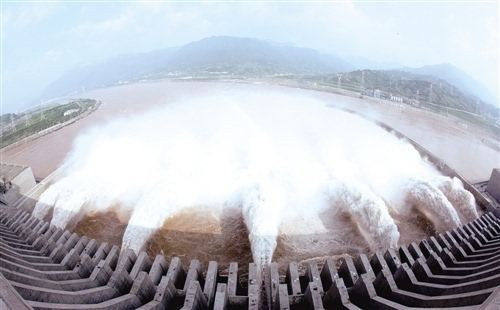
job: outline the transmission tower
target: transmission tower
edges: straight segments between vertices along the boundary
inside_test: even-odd
[[[433,85],[434,84],[430,83],[429,98],[428,96],[429,103],[433,104],[432,103],[432,97]]]
[[[43,110],[42,101],[40,104],[40,120],[43,120],[44,119],[44,115]]]

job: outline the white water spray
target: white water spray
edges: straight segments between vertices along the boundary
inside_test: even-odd
[[[441,176],[435,168],[422,159],[412,146],[361,117],[328,107],[325,102],[306,96],[293,96],[278,92],[214,91],[210,94],[186,98],[133,117],[115,120],[104,126],[90,130],[78,138],[63,167],[65,177],[44,192],[33,213],[41,218],[54,206],[52,223],[63,228],[89,211],[103,211],[117,205],[132,214],[123,238],[123,245],[139,251],[154,231],[161,227],[166,220],[185,208],[200,206],[212,208],[240,207],[248,229],[254,261],[264,264],[271,261],[281,227],[286,224],[287,233],[305,234],[326,231],[319,218],[319,213],[333,207],[349,214],[360,232],[374,248],[385,248],[397,245],[399,237],[398,228],[391,216],[391,212],[408,213],[414,206],[428,217],[438,229],[452,228],[460,224],[460,216],[469,219],[477,216],[474,200],[459,181]],[[304,226],[299,213],[319,224]]]

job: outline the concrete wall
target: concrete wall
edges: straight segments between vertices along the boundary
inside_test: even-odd
[[[488,180],[488,185],[486,189],[487,192],[492,196],[500,203],[500,169],[493,169],[493,170],[491,174],[489,182]]]
[[[31,188],[28,192],[22,195],[18,196],[18,198],[11,206],[19,208],[21,207],[25,210],[33,210],[33,209],[42,193],[51,185],[61,178],[61,169],[57,169],[37,184]]]
[[[31,167],[26,167],[26,169],[25,169],[11,180],[11,182],[17,189],[19,193],[19,194],[24,195],[28,193],[36,184],[36,183]]]
[[[11,186],[6,193],[0,193],[0,201],[5,204],[12,205],[16,201],[25,195],[33,188],[36,186],[36,182],[34,176],[30,167],[21,166],[17,165],[11,165],[2,163],[1,177],[5,179],[6,182],[10,182]]]

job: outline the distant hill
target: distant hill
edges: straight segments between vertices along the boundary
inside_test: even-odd
[[[185,45],[178,49],[172,56],[169,62],[162,70],[197,72],[203,70],[216,71],[223,71],[247,73],[308,73],[312,74],[317,73],[336,72],[353,69],[351,65],[340,59],[330,55],[321,54],[313,49],[301,48],[288,45],[282,45],[256,39],[229,37],[211,37]]]
[[[392,61],[378,61],[364,57],[358,56],[347,55],[343,58],[353,65],[356,69],[363,70],[361,69],[384,70],[391,70],[401,68],[404,66],[400,63]]]
[[[62,96],[81,91],[144,79],[153,79],[191,76],[195,77],[228,78],[265,77],[282,76],[289,79],[300,79],[307,77],[312,80],[324,80],[328,83],[336,84],[337,78],[336,73],[344,72],[343,83],[345,88],[349,83],[350,78],[360,91],[361,79],[360,71],[352,71],[369,64],[380,69],[363,70],[366,74],[364,87],[371,87],[416,100],[429,101],[437,105],[441,105],[475,113],[479,112],[498,117],[498,100],[494,98],[482,84],[451,64],[430,65],[417,68],[404,67],[391,63],[378,63],[362,58],[349,58],[349,62],[334,56],[320,53],[312,49],[296,47],[289,44],[279,44],[256,39],[222,36],[216,36],[189,43],[182,46],[139,54],[125,55],[99,63],[80,67],[70,71],[48,86],[40,99],[45,100]],[[434,88],[431,94],[429,89],[432,83]],[[492,107],[483,103],[493,103]]]
[[[481,83],[460,69],[448,63],[442,63],[444,64],[428,65],[417,68],[404,67],[400,70],[423,75],[430,75],[444,80],[453,85],[461,90],[470,94],[488,103],[498,105],[498,98],[494,95]]]
[[[143,77],[166,76],[177,73],[190,74],[202,72],[226,72],[244,75],[289,74],[318,74],[331,73],[355,69],[350,64],[334,56],[322,54],[312,49],[303,48],[273,43],[255,39],[220,36],[207,38],[175,48],[155,51],[148,53],[120,56],[101,63],[80,67],[68,72],[60,78],[47,87],[42,96],[45,99],[61,96],[72,92],[111,85],[119,82]]]
[[[416,105],[425,106],[444,111],[449,108],[472,113],[486,115],[496,118],[500,117],[500,110],[496,107],[483,101],[453,85],[444,79],[431,75],[417,74],[399,70],[357,70],[342,73],[342,79],[339,85],[337,74],[312,77],[308,79],[324,84],[335,86],[361,93],[368,93],[378,90],[383,98],[390,99],[391,96],[401,97],[403,102]]]
[[[87,89],[92,89],[111,85],[147,74],[157,70],[166,64],[175,51],[173,48],[146,53],[120,56],[101,63],[77,67],[69,71],[48,86],[41,95],[42,99],[50,99]]]

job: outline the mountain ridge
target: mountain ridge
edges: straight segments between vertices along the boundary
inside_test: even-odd
[[[435,76],[444,80],[465,92],[466,92],[490,104],[498,103],[498,98],[487,89],[487,87],[461,69],[449,63],[439,63],[441,64],[426,65],[419,67],[404,67],[400,70],[412,73]]]
[[[289,44],[277,43],[251,38],[223,36],[214,36],[191,42],[181,46],[142,53],[118,56],[95,64],[83,66],[69,71],[47,87],[41,96],[43,100],[66,95],[84,90],[114,85],[127,82],[131,80],[158,78],[181,75],[214,74],[228,74],[232,76],[249,77],[263,77],[271,75],[317,75],[334,74],[342,72],[348,73],[357,70],[362,69],[366,61],[360,63],[351,58],[354,64],[336,56],[319,52],[313,49],[293,46]],[[416,68],[410,67],[398,67],[393,63],[384,69],[384,65],[380,62],[380,68],[375,69],[385,71],[398,70],[423,76],[428,76],[428,80],[438,78],[446,81],[469,95],[491,104],[498,108],[498,100],[488,93],[485,86],[454,65],[444,64],[428,65]]]
[[[237,73],[264,74],[278,73],[307,74],[332,73],[355,69],[352,65],[334,56],[320,53],[312,49],[276,44],[257,39],[221,36],[216,36],[203,39],[189,43],[179,47],[117,57],[95,64],[73,69],[69,71],[60,78],[49,85],[42,94],[42,100],[67,94],[76,91],[105,86],[124,80],[142,76],[170,72],[194,73],[204,71],[230,70]]]

